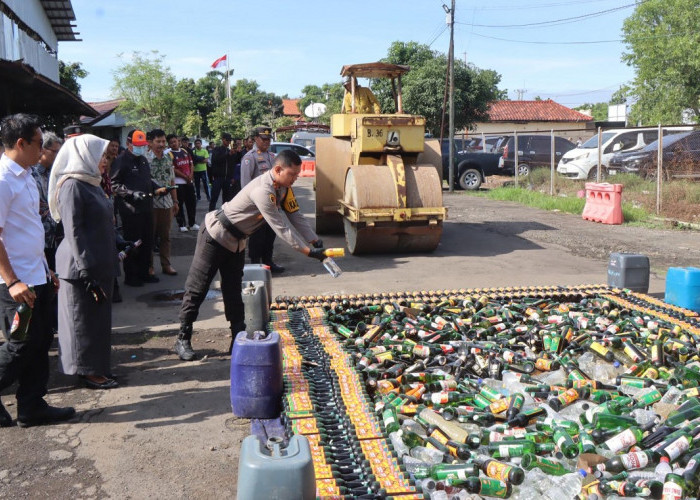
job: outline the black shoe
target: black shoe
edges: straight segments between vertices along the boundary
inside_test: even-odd
[[[267,264],[270,268],[271,273],[274,274],[279,274],[284,272],[285,268],[276,264],[272,262],[268,264]]]
[[[90,378],[81,375],[80,378],[82,380],[86,387],[93,389],[110,389],[120,387],[117,381],[111,378],[105,377],[105,381],[100,383],[90,379]]]
[[[178,337],[174,346],[174,350],[181,360],[186,361],[193,361],[196,357],[196,353],[193,351],[190,340]]]
[[[13,425],[13,421],[11,416],[4,407],[0,401],[0,427],[9,427]]]
[[[142,280],[145,283],[158,283],[160,280],[157,276],[153,275],[147,275],[143,277]]]
[[[47,404],[44,406],[26,415],[18,414],[17,422],[20,427],[27,427],[55,423],[65,421],[71,419],[75,414],[75,409],[71,407],[67,407],[63,408],[59,407],[52,407]]]
[[[127,286],[136,287],[140,287],[144,286],[144,282],[142,280],[133,278],[126,278],[123,283]]]

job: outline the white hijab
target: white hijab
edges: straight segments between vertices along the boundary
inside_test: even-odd
[[[63,183],[70,178],[74,178],[96,186],[100,186],[101,176],[98,165],[110,141],[89,134],[85,134],[68,139],[58,152],[51,170],[49,185],[48,201],[51,214],[56,221],[60,221],[61,217],[58,205],[58,192]]]

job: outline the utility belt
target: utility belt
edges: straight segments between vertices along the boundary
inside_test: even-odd
[[[239,240],[243,240],[247,239],[249,235],[246,234],[239,230],[225,215],[223,210],[219,209],[215,214],[217,219],[226,230]]]

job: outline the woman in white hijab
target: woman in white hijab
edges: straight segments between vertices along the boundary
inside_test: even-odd
[[[58,247],[56,257],[56,270],[62,282],[58,299],[59,306],[58,329],[61,365],[65,374],[78,374],[89,388],[104,389],[118,387],[117,382],[111,378],[111,297],[114,280],[116,251],[112,204],[100,186],[101,176],[98,166],[110,141],[91,135],[82,135],[67,140],[55,160],[49,183],[49,205],[53,219],[63,222],[65,237]]]

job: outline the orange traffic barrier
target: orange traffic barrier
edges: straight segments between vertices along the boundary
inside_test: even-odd
[[[621,204],[622,184],[596,183],[586,183],[586,203],[583,211],[582,218],[588,220],[599,222],[606,224],[621,224],[623,221],[623,216]]]
[[[301,170],[299,176],[302,177],[315,177],[315,160],[303,160],[301,166]]]

